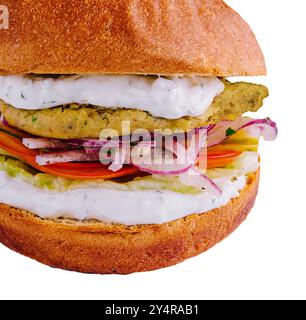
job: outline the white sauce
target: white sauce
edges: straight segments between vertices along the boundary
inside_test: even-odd
[[[0,174],[0,202],[5,204],[32,212],[43,218],[57,218],[61,217],[72,218],[80,220],[93,219],[109,223],[116,223],[126,225],[151,224],[161,224],[179,219],[192,214],[199,214],[228,204],[230,200],[237,197],[239,193],[246,185],[246,176],[241,176],[234,182],[229,179],[218,182],[223,191],[222,197],[216,198],[207,192],[196,195],[189,195],[177,193],[169,191],[125,191],[95,188],[89,189],[82,189],[65,192],[51,192],[34,187],[16,178],[10,178],[3,170]]]
[[[94,105],[98,107],[135,109],[149,112],[152,116],[170,119],[177,119],[186,116],[198,116],[204,113],[212,103],[215,97],[221,94],[224,90],[224,83],[215,77],[169,77],[126,75],[87,75],[63,76],[59,78],[44,78],[37,76],[11,76],[0,76],[0,99],[16,108],[32,110],[45,109],[73,103]]]

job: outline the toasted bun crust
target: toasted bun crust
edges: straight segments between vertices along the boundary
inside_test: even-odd
[[[9,8],[10,25],[8,30],[0,30],[0,72],[20,74],[28,73],[69,74],[107,73],[116,74],[159,74],[163,75],[184,74],[192,74],[226,76],[242,75],[264,75],[266,71],[264,59],[260,48],[252,31],[239,15],[221,0],[190,1],[186,0],[71,0],[67,1],[61,0],[4,0],[1,2]]]
[[[131,227],[106,225],[102,223],[83,223],[70,220],[43,220],[30,213],[4,205],[0,205],[0,242],[14,250],[50,266],[87,273],[108,274],[125,274],[143,271],[148,271],[174,265],[207,250],[226,237],[244,221],[254,204],[258,189],[259,171],[250,177],[247,185],[238,198],[231,201],[228,205],[201,215],[195,215],[173,222],[160,225],[148,225]]]

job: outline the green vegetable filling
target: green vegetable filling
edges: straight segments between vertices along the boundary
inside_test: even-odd
[[[50,191],[64,192],[79,189],[97,188],[106,189],[112,189],[126,191],[164,190],[187,194],[197,194],[201,192],[201,189],[196,188],[183,185],[177,177],[169,177],[151,176],[135,178],[134,180],[123,183],[113,182],[115,181],[98,180],[79,180],[67,179],[48,174],[41,173],[19,160],[13,158],[7,153],[0,149],[0,171],[6,172],[10,177],[19,179],[33,186]]]
[[[237,133],[237,131],[233,130],[235,129],[229,128],[226,130],[226,137],[229,137]]]

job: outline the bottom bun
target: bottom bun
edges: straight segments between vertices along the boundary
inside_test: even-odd
[[[63,219],[50,220],[42,219],[28,212],[0,204],[0,242],[11,249],[45,264],[54,267],[86,273],[107,274],[127,274],[135,272],[148,271],[171,266],[204,252],[225,238],[232,232],[244,221],[254,204],[257,195],[260,171],[249,176],[247,186],[243,189],[238,198],[232,200],[228,205],[200,215],[194,215],[172,222],[160,225],[143,225],[128,227],[120,225],[108,225],[100,222],[92,221],[85,222]]]

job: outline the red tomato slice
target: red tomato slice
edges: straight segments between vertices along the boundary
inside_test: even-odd
[[[100,164],[98,168],[86,168],[86,164],[84,164],[85,168],[79,169],[67,168],[61,167],[61,163],[57,165],[39,166],[38,165],[37,169],[43,172],[63,177],[71,179],[89,179],[87,180],[96,179],[112,179],[132,175],[138,172],[138,169],[131,166],[126,166],[119,171],[115,172],[108,170],[104,165]]]
[[[237,157],[241,154],[241,152],[231,151],[226,150],[222,151],[209,151],[208,149],[207,158],[207,169],[210,169],[223,167],[229,164]],[[204,164],[206,159],[202,159]],[[201,162],[201,158],[199,158],[200,163]]]

